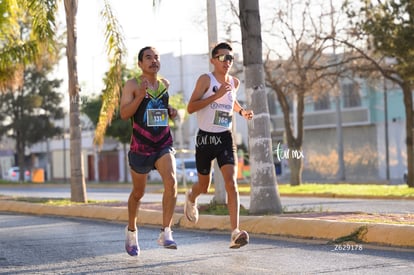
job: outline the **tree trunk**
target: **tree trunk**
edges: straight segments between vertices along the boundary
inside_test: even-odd
[[[277,182],[273,158],[272,141],[270,131],[270,119],[265,88],[264,69],[262,55],[261,25],[258,0],[239,0],[240,19],[240,23],[242,35],[243,59],[245,70],[245,88],[248,107],[254,110],[255,115],[252,121],[248,124],[251,177],[251,186],[250,207],[249,212],[252,214],[273,214],[282,212],[282,208],[279,194],[277,188]]]
[[[291,150],[289,156],[289,167],[291,172],[290,175],[290,184],[293,186],[299,186],[302,182],[303,158],[299,157],[301,150]]]
[[[303,90],[296,95],[296,116],[294,119],[295,123],[293,132],[290,130],[291,128],[289,124],[287,124],[288,121],[285,120],[285,129],[290,129],[286,133],[288,141],[288,147],[287,152],[284,152],[288,159],[290,170],[290,184],[293,186],[297,186],[302,183],[303,157],[302,149],[304,128],[303,124],[304,118],[304,110],[305,106],[304,102],[305,96],[305,91]],[[285,115],[287,118],[289,115],[289,110],[286,110]]]
[[[407,164],[407,169],[408,173],[407,178],[407,186],[414,188],[414,152],[413,141],[414,143],[413,134],[413,127],[414,123],[413,112],[413,108],[412,89],[410,83],[404,82],[402,86],[405,109],[406,115],[406,130]]]
[[[24,135],[22,132],[21,125],[19,125],[18,128],[16,135],[16,147],[17,161],[17,165],[19,168],[19,176],[18,181],[20,182],[24,182],[25,160],[25,144],[24,139],[25,141]],[[24,116],[23,106],[16,106],[16,120],[22,120],[23,122]],[[23,97],[23,90],[22,88],[17,92],[19,93],[18,97],[18,101],[21,105]]]
[[[17,165],[19,168],[19,176],[18,181],[20,182],[24,182],[25,166],[25,145],[22,141],[22,138],[20,133],[17,133],[16,138],[16,143],[17,161]]]
[[[76,17],[78,4],[78,0],[65,0],[64,2],[66,15],[67,31],[67,57],[68,69],[70,112],[70,146],[71,182],[71,201],[76,202],[80,202],[87,203],[85,178],[84,177],[81,133],[80,113],[79,110],[79,90],[77,66],[77,54],[76,41],[77,37],[76,28]]]

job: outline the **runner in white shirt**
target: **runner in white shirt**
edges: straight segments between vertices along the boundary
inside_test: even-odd
[[[232,230],[230,248],[239,248],[245,245],[249,242],[249,236],[247,232],[239,229],[239,209],[240,211],[239,195],[237,183],[237,166],[236,144],[234,143],[231,130],[232,126],[232,118],[234,111],[249,120],[253,118],[253,111],[243,109],[236,99],[236,93],[238,89],[240,81],[236,78],[229,75],[234,59],[231,46],[226,43],[219,43],[212,51],[211,63],[215,66],[213,72],[201,75],[198,79],[192,95],[188,104],[187,109],[190,114],[196,112],[199,129],[196,138],[196,163],[199,181],[192,186],[192,189],[187,191],[184,211],[186,216],[190,221],[194,222],[198,221],[197,197],[203,193],[207,193],[211,182],[211,173],[213,161],[216,158],[224,179],[227,197],[231,228]]]

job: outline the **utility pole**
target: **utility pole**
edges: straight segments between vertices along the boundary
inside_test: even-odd
[[[216,1],[214,0],[206,0],[207,10],[207,17],[208,37],[208,53],[210,56],[210,49],[217,43],[218,37],[216,11]],[[214,69],[213,68],[212,64],[210,64],[210,70]]]
[[[384,84],[383,82],[384,88],[383,86],[384,90],[384,117],[385,137],[385,152],[386,172],[386,180],[389,181],[390,179],[390,175],[389,156],[389,143],[388,124],[388,105],[387,90],[386,77],[384,77]]]
[[[212,48],[217,42],[218,38],[217,31],[216,5],[216,0],[206,0],[207,10],[208,39],[208,54],[210,58],[210,53]],[[214,178],[215,194],[213,200],[216,204],[226,204],[226,193],[224,184],[224,180],[221,173],[216,160],[214,162]],[[210,70],[213,70],[212,64],[210,64]]]
[[[341,181],[345,180],[345,168],[344,159],[343,138],[342,123],[341,98],[341,94],[340,90],[339,81],[337,81],[335,86],[337,90],[335,101],[336,107],[336,115],[337,117],[336,122],[337,144],[338,164],[339,168],[338,172],[337,179]],[[334,62],[337,63],[336,46],[335,41],[336,37],[336,33],[334,23],[334,16],[335,10],[333,6],[332,0],[330,0],[331,10],[331,32],[333,40],[333,50]]]

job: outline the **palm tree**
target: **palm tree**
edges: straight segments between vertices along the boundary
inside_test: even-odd
[[[250,213],[255,214],[282,213],[282,209],[280,198],[277,188],[277,182],[273,158],[272,142],[270,134],[270,119],[265,88],[264,68],[263,64],[262,51],[261,26],[258,0],[239,0],[239,15],[242,37],[243,61],[245,68],[245,82],[246,96],[249,106],[255,111],[255,116],[252,122],[248,126],[250,155],[251,171],[251,194]]]
[[[71,165],[71,200],[78,202],[87,202],[85,180],[84,176],[81,139],[79,96],[79,85],[77,76],[76,49],[76,16],[78,4],[78,0],[64,0],[67,26],[67,51],[69,80],[70,110],[70,139],[71,149],[70,153]],[[115,112],[118,102],[122,81],[122,59],[124,52],[124,47],[123,38],[117,21],[107,0],[104,0],[104,8],[101,14],[106,22],[106,38],[110,67],[106,81],[107,85],[103,93],[103,103],[98,125],[96,131],[95,140],[98,144],[102,144],[105,131]]]
[[[84,176],[82,152],[81,129],[79,103],[79,89],[77,63],[77,47],[76,42],[77,36],[76,27],[76,17],[78,5],[78,0],[64,0],[67,29],[67,53],[68,75],[68,89],[70,100],[70,153],[71,175],[70,179],[71,187],[71,201],[87,203],[85,178]]]
[[[0,5],[0,30],[0,93],[8,88],[21,85],[21,74],[23,66],[29,64],[37,64],[40,68],[42,59],[45,57],[45,53],[49,53],[49,58],[56,55],[55,26],[55,16],[57,9],[56,2],[48,0],[1,0]],[[24,27],[30,24],[29,33],[23,33]]]
[[[55,27],[58,0],[1,0],[0,5],[0,14],[6,14],[10,16],[0,16],[0,56],[0,91],[12,85],[19,85],[19,73],[21,69],[20,65],[36,63],[45,51],[57,53],[58,51],[54,46],[54,40],[56,32]],[[77,51],[76,46],[76,17],[78,5],[78,0],[64,0],[67,26],[67,50],[70,104],[71,166],[71,200],[78,202],[87,202],[82,155],[79,103],[79,88],[76,58]],[[110,73],[108,77],[112,85],[107,89],[112,89],[113,94],[118,96],[120,79],[119,75],[123,50],[122,38],[108,2],[104,0],[103,18],[107,17],[107,32],[106,37],[111,49],[108,54],[114,58],[110,58]],[[15,38],[22,14],[26,14],[31,19],[32,29],[30,34],[26,34],[30,39],[24,42]],[[115,107],[105,113],[110,119],[114,111]],[[117,101],[112,98],[112,102]]]

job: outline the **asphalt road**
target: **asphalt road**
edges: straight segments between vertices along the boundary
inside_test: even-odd
[[[397,213],[404,214],[413,213],[414,209],[414,200],[363,199],[326,198],[310,197],[285,197],[281,196],[281,201],[284,211],[314,211],[318,212],[325,211],[356,212],[360,211],[367,213]],[[51,185],[34,184],[30,185],[0,185],[0,195],[35,197],[62,198],[70,198],[70,185],[59,185],[55,186]],[[116,200],[125,202],[128,198],[130,190],[130,186],[124,184],[117,187],[100,186],[95,185],[87,188],[87,195],[89,200]],[[161,202],[161,194],[147,192],[141,202]],[[199,197],[199,203],[209,203],[214,195],[206,195],[204,194]],[[250,196],[241,196],[240,202],[244,207],[249,208],[250,204]],[[177,199],[178,203],[184,203],[184,194],[179,194]]]
[[[42,216],[31,216],[0,213],[0,274],[176,274],[376,274],[411,274],[414,269],[414,251],[351,244],[339,246],[312,241],[303,242],[286,239],[252,236],[249,245],[237,250],[228,249],[229,239],[228,233],[193,231],[178,229],[173,233],[178,246],[177,250],[164,249],[156,244],[159,228],[139,227],[139,236],[141,252],[140,257],[131,257],[124,251],[124,224],[92,220]]]

